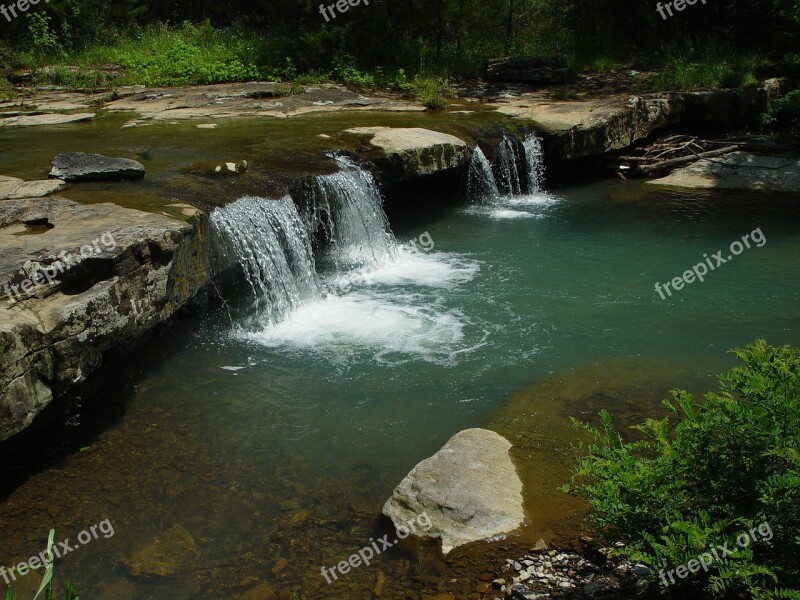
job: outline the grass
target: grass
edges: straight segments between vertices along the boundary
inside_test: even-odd
[[[715,62],[693,62],[681,57],[667,62],[660,72],[651,82],[655,91],[693,91],[697,90],[740,87],[746,87],[758,83],[752,69],[746,66],[736,65],[727,61]]]
[[[35,44],[31,50],[21,55],[22,66],[35,68],[50,64],[74,66],[78,69],[66,69],[62,66],[38,71],[39,82],[70,87],[93,87],[113,85],[140,84],[156,86],[195,85],[265,79],[281,81],[296,76],[296,70],[289,60],[271,67],[258,66],[252,57],[266,53],[265,44],[255,36],[228,30],[216,30],[208,24],[197,25],[185,23],[175,29],[162,24],[130,31],[117,37],[113,42],[95,45],[77,53],[67,52],[53,36],[41,35],[46,42]]]

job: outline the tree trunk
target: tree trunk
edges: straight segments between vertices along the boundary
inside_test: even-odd
[[[507,23],[506,28],[506,32],[505,51],[506,55],[510,55],[513,43],[513,22],[514,16],[515,0],[509,0]]]

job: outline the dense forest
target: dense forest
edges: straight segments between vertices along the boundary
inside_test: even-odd
[[[797,64],[800,29],[800,0],[700,0],[668,15],[657,2],[634,0],[430,0],[375,0],[346,6],[346,12],[333,11],[334,18],[325,17],[319,3],[309,0],[267,0],[218,2],[174,0],[155,2],[84,0],[61,0],[29,6],[27,13],[0,25],[2,61],[6,69],[47,64],[116,65],[129,72],[140,72],[139,78],[195,83],[266,77],[294,78],[299,74],[339,74],[351,69],[413,75],[420,73],[464,77],[478,76],[487,57],[516,54],[565,56],[574,68],[607,69],[619,64],[642,66],[702,62],[707,66],[722,65],[759,73]]]

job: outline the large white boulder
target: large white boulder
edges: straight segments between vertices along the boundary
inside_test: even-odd
[[[497,433],[482,429],[467,429],[456,434],[433,456],[420,462],[400,483],[384,506],[383,512],[398,528],[426,513],[432,525],[425,535],[442,539],[442,550],[445,555],[455,547],[515,530],[524,523],[522,484],[508,452],[512,445]]]

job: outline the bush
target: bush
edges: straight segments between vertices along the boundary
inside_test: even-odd
[[[787,133],[796,138],[800,138],[800,89],[796,89],[789,92],[783,97],[775,101],[772,106],[770,112],[763,116],[763,123],[770,129]]]
[[[412,84],[412,89],[416,99],[430,109],[435,110],[440,110],[446,108],[448,103],[447,100],[457,96],[456,92],[450,86],[449,82],[446,78],[436,77],[428,77],[416,76]]]
[[[744,363],[719,376],[720,392],[706,394],[703,404],[685,391],[673,391],[672,400],[664,402],[677,418],[674,426],[667,420],[647,420],[635,429],[644,437],[626,443],[607,412],[601,412],[599,429],[573,420],[575,425],[591,433],[593,440],[574,472],[574,487],[564,488],[582,494],[591,504],[589,523],[604,537],[627,539],[626,554],[650,566],[653,581],[665,587],[655,572],[683,566],[712,546],[727,543],[735,549],[737,536],[766,522],[775,537],[740,550],[685,579],[678,579],[675,587],[698,596],[702,592],[712,597],[740,597],[745,591],[757,598],[800,598],[800,591],[778,592],[776,585],[797,587],[800,583],[800,349],[792,347],[773,348],[761,340],[733,353]]]

